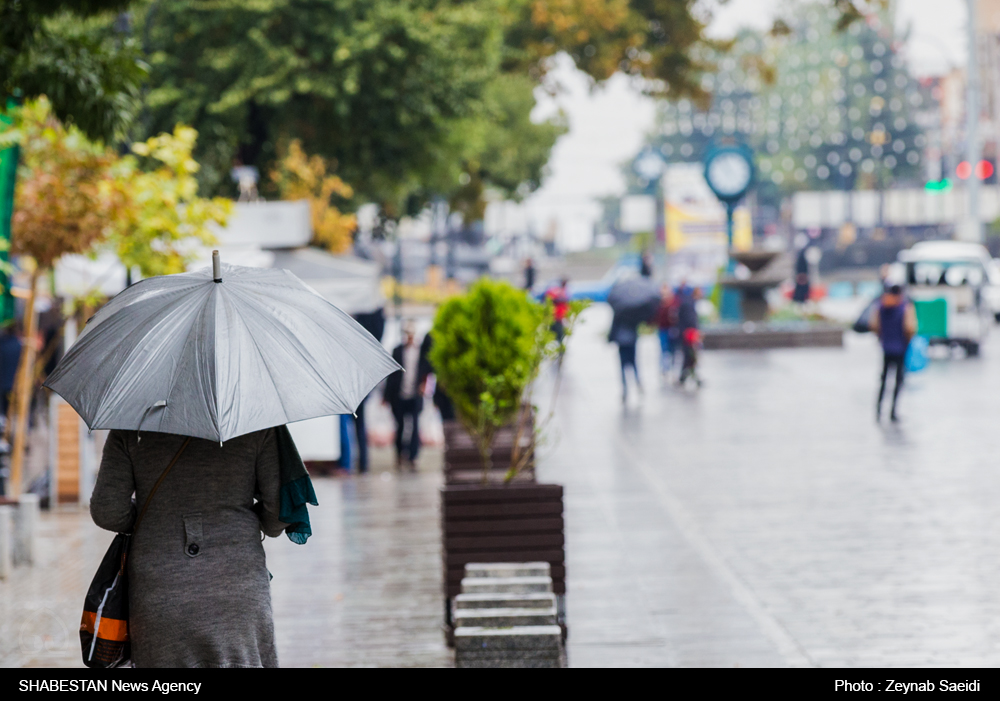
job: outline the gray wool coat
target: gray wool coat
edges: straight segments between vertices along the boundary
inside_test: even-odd
[[[276,538],[287,525],[279,521],[279,466],[275,432],[271,428],[229,440],[225,444],[194,438],[159,487],[134,535],[128,560],[131,655],[136,667],[277,667],[269,582],[261,533]],[[129,532],[149,493],[184,441],[179,435],[145,432],[138,442],[136,432],[111,430],[89,508],[97,526],[114,532]],[[254,493],[259,493],[260,502],[254,506]]]

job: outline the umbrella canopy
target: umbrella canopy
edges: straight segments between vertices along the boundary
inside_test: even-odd
[[[45,383],[74,407],[90,428],[157,431],[222,441],[254,431],[325,415],[353,413],[365,396],[385,377],[400,368],[387,351],[366,330],[288,271],[223,265],[217,274],[210,269],[143,280],[116,296],[96,314]]]
[[[661,301],[660,292],[655,283],[648,278],[636,276],[620,279],[613,285],[608,294],[608,302],[615,313],[616,318],[624,322],[629,322],[633,321],[637,324],[649,320],[656,312]]]

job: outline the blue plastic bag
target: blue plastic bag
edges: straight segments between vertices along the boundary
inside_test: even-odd
[[[910,342],[905,357],[905,365],[907,372],[918,372],[925,368],[928,362],[928,351],[929,343],[926,337],[917,335],[913,337]]]

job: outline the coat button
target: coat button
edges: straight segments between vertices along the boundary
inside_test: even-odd
[[[197,555],[200,549],[197,544],[192,543],[188,546],[187,551],[189,555],[193,556]]]

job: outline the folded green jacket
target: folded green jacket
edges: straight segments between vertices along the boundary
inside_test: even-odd
[[[279,517],[282,522],[290,524],[285,531],[289,539],[296,544],[304,544],[312,533],[307,504],[318,505],[312,482],[286,425],[275,427],[279,455],[280,491],[280,510]]]

